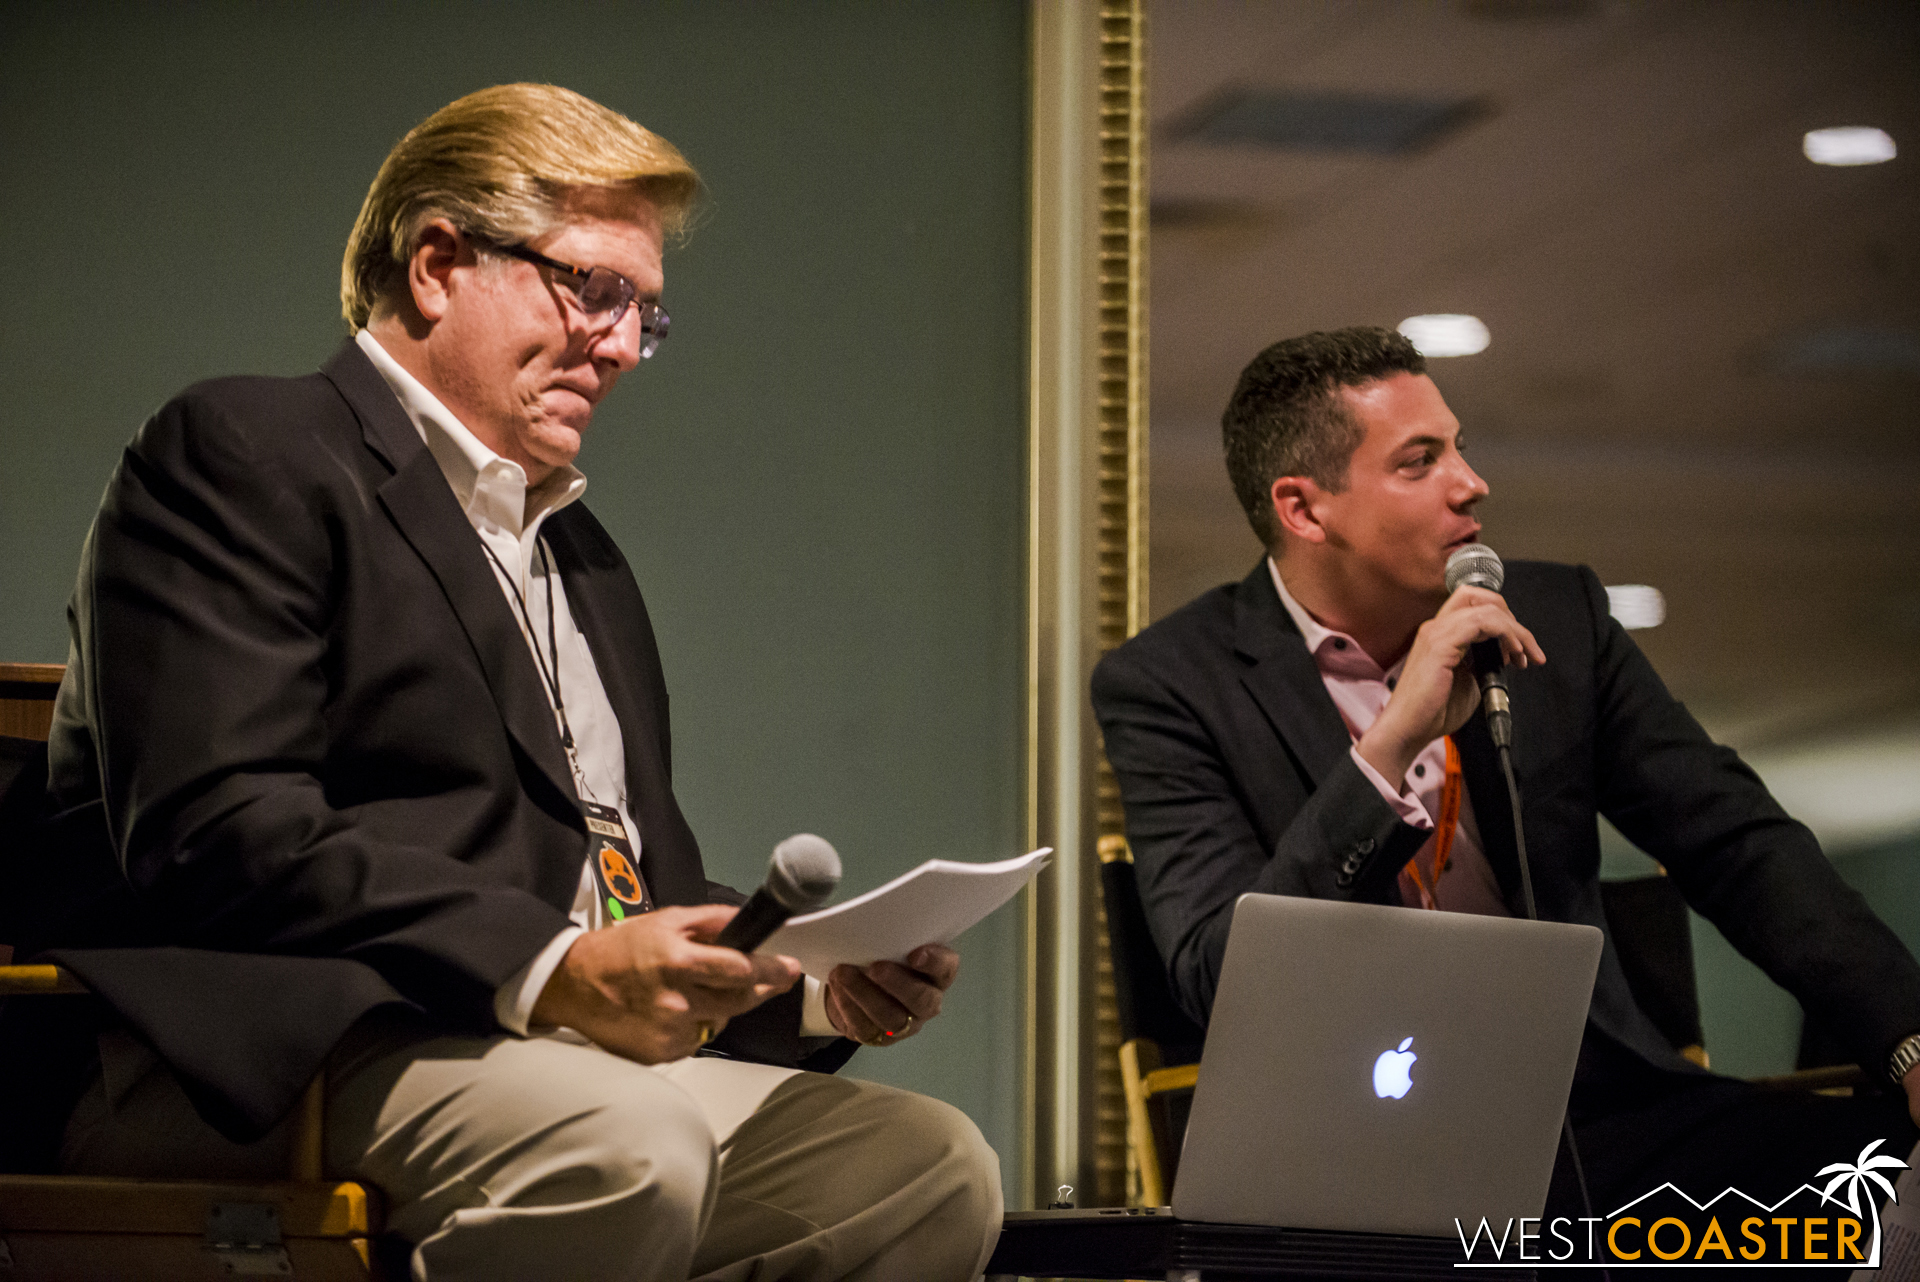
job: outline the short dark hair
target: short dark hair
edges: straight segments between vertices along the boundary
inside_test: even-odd
[[[1362,439],[1362,430],[1334,394],[1337,388],[1360,386],[1398,373],[1425,374],[1426,360],[1405,336],[1385,328],[1364,326],[1302,335],[1267,346],[1243,371],[1222,419],[1226,463],[1232,485],[1256,533],[1270,549],[1277,543],[1270,493],[1274,481],[1285,476],[1306,476],[1331,493],[1345,489],[1350,458]]]

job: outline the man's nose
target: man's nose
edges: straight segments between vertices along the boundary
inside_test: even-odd
[[[630,304],[614,323],[597,331],[590,340],[590,351],[595,359],[610,361],[619,372],[630,371],[639,364],[642,338],[639,308]]]
[[[1489,495],[1491,489],[1486,483],[1462,457],[1458,459],[1458,495],[1455,505],[1463,510],[1470,508]]]

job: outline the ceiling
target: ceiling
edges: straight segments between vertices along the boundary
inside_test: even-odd
[[[1588,562],[1607,584],[1650,583],[1667,596],[1667,623],[1636,635],[1677,692],[1718,736],[1762,757],[1872,736],[1919,751],[1920,601],[1920,195],[1920,5],[1881,3],[1585,3],[1575,0],[1337,0],[1319,4],[1162,0],[1151,9],[1152,201],[1151,609],[1156,617],[1251,566],[1260,551],[1231,495],[1220,459],[1218,418],[1240,369],[1265,344],[1307,330],[1458,311],[1483,318],[1493,342],[1478,356],[1433,361],[1431,373],[1467,429],[1469,457],[1491,484],[1484,537],[1506,556]],[[1238,97],[1274,92],[1473,102],[1456,128],[1414,151],[1388,155],[1209,141],[1195,125]],[[1909,151],[1890,163],[1852,168],[1813,166],[1800,152],[1805,130],[1838,125],[1878,125]]]

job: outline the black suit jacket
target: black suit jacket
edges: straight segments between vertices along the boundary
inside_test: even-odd
[[[522,635],[453,492],[389,387],[351,343],[315,375],[296,379],[232,378],[196,385],[161,409],[128,446],[88,539],[70,614],[74,649],[49,748],[51,795],[69,818],[94,813],[111,846],[89,862],[70,849],[40,864],[28,946],[69,967],[170,1065],[208,1120],[236,1139],[259,1135],[282,1117],[344,1030],[375,1006],[408,1005],[445,1027],[494,1032],[494,991],[567,925],[587,840],[553,715]],[[575,503],[544,525],[572,609],[623,730],[630,809],[640,830],[642,873],[664,906],[741,898],[705,880],[697,844],[672,794],[666,691],[647,611],[623,555],[586,508]],[[729,1026],[716,1048],[787,1065],[800,1062],[799,987]],[[853,1045],[842,1041],[811,1066],[838,1067]]]
[[[1538,637],[1548,662],[1510,673],[1515,722],[1513,756],[1540,916],[1607,929],[1598,891],[1598,813],[1664,865],[1689,903],[1843,1038],[1867,1070],[1878,1077],[1897,1041],[1920,1028],[1920,965],[1831,868],[1808,829],[1787,816],[1733,750],[1712,743],[1609,614],[1604,591],[1585,567],[1509,562],[1504,594],[1516,616]],[[1402,822],[1351,760],[1349,735],[1263,561],[1243,581],[1205,594],[1110,653],[1094,672],[1093,701],[1125,802],[1127,826],[1146,912],[1178,999],[1203,1024],[1212,1003],[1235,899],[1248,891],[1395,904],[1397,873],[1429,834]],[[1476,715],[1456,736],[1466,786],[1493,871],[1517,915],[1521,900],[1511,809],[1485,722]],[[1609,938],[1598,975],[1588,1025],[1658,1067],[1689,1071],[1634,1002]]]

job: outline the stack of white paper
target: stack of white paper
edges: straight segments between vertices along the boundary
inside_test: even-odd
[[[888,883],[844,903],[792,918],[756,951],[794,956],[806,973],[824,980],[836,964],[863,966],[885,958],[903,962],[910,951],[925,943],[947,944],[1012,898],[1045,864],[1052,848],[1043,848],[1020,857],[992,863],[973,864],[933,859]]]

